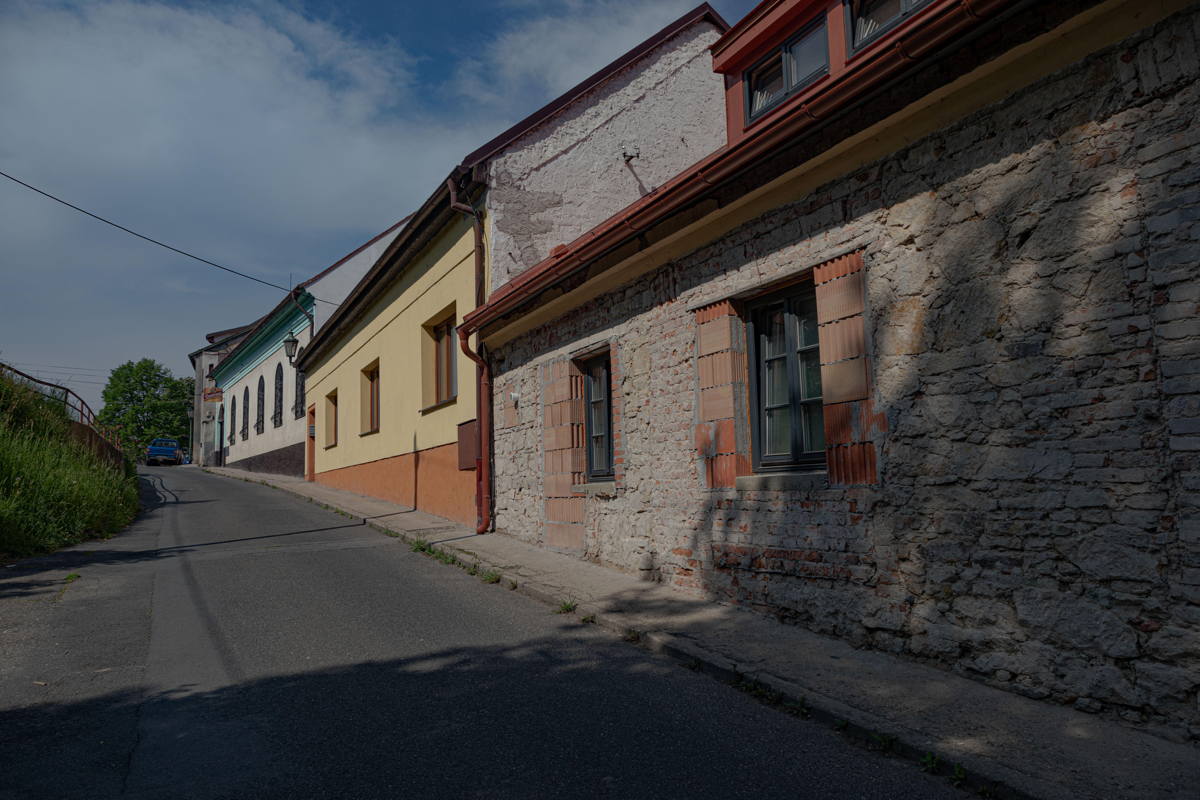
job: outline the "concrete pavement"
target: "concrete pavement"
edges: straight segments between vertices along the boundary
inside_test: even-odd
[[[346,514],[401,538],[426,540],[481,570],[496,570],[519,591],[554,606],[565,600],[577,601],[576,618],[593,617],[600,626],[620,633],[633,632],[645,645],[722,679],[804,703],[812,718],[878,749],[886,749],[917,762],[934,753],[943,775],[962,765],[967,785],[995,796],[1148,800],[1196,797],[1200,783],[1200,750],[1068,708],[1029,699],[939,669],[876,652],[857,650],[846,643],[737,609],[716,605],[621,573],[496,534],[480,536],[454,523],[411,509],[294,478],[217,469],[211,471],[271,485]]]
[[[749,696],[624,642],[574,615],[560,615],[516,592],[433,562],[357,518],[336,514],[266,486],[228,480],[186,467],[144,470],[149,508],[125,534],[0,569],[0,798],[440,798],[503,797],[724,798],[950,798],[963,796],[946,780],[855,746],[827,727],[780,713]],[[446,524],[394,509],[371,508],[372,524],[403,517],[413,529],[452,538]]]

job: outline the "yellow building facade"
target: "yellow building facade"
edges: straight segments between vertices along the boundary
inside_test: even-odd
[[[475,308],[476,274],[473,228],[469,219],[458,214],[421,249],[390,269],[395,277],[340,330],[336,331],[306,365],[309,424],[308,476],[317,482],[407,505],[469,525],[476,521],[474,461],[460,458],[460,427],[476,419],[476,365],[460,350],[456,328],[463,315]],[[469,443],[478,434],[467,432]]]

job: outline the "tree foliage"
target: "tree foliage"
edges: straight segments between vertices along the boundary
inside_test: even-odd
[[[118,429],[126,453],[135,458],[140,457],[151,440],[157,437],[177,438],[185,448],[189,445],[190,423],[186,412],[193,402],[194,378],[174,378],[165,366],[147,357],[136,362],[129,361],[112,370],[102,394],[104,406],[97,416],[100,423]]]

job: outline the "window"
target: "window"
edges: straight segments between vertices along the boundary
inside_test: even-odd
[[[265,427],[265,382],[264,377],[260,375],[257,386],[257,405],[255,425],[255,430],[256,434],[263,434]]]
[[[283,421],[284,387],[284,377],[281,363],[277,363],[274,380],[274,398],[272,422],[274,427],[280,427]]]
[[[810,282],[754,304],[750,311],[749,341],[751,370],[751,412],[754,465],[756,471],[814,468],[824,467],[824,431],[815,293]]]
[[[828,47],[825,23],[823,18],[786,43],[745,74],[747,96],[748,118],[754,119],[776,105],[788,96],[810,84],[828,70]]]
[[[609,355],[605,355],[580,364],[585,384],[585,423],[587,458],[587,477],[589,481],[611,479],[613,475],[612,437],[611,390]]]
[[[231,446],[236,441],[237,428],[237,407],[236,396],[231,398],[230,411],[230,420],[228,441]]]
[[[435,326],[433,330],[433,334],[435,345],[435,400],[437,404],[443,403],[455,398],[457,393],[457,386],[456,363],[453,344],[455,336],[455,319],[451,318]]]
[[[301,371],[296,369],[295,376],[295,399],[293,412],[296,419],[303,417],[305,412],[305,374]]]
[[[376,360],[361,372],[361,433],[365,434],[377,432],[380,427],[379,367],[379,361]]]
[[[852,0],[851,5],[852,43],[856,48],[868,42],[925,4],[929,0]]]
[[[338,402],[336,389],[325,397],[325,447],[329,448],[337,445],[338,439]]]
[[[248,439],[249,431],[249,417],[250,403],[248,387],[245,387],[243,393],[243,404],[242,422],[240,432],[242,440]]]

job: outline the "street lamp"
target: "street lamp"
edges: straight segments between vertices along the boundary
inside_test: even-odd
[[[298,339],[294,335],[290,334],[283,342],[285,353],[289,360],[289,365],[294,366],[294,358],[296,354],[299,343]]]

